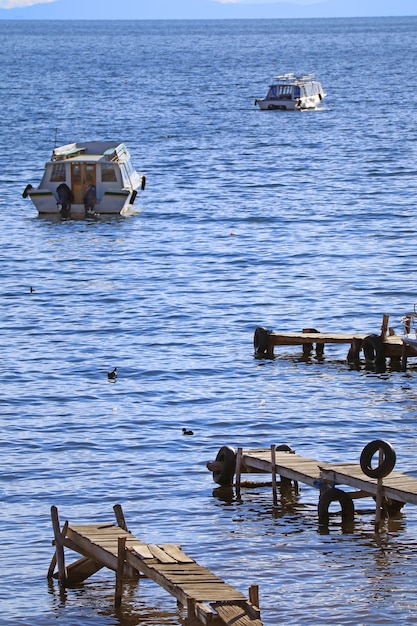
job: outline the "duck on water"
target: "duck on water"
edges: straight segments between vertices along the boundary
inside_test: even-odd
[[[108,141],[91,141],[93,142],[73,143],[54,148],[50,160],[46,162],[43,176],[38,188],[28,184],[22,195],[31,199],[39,214],[48,215],[60,215],[64,217],[82,217],[86,215],[123,215],[131,209],[139,189],[145,190],[146,179],[134,169],[129,152],[123,143]]]

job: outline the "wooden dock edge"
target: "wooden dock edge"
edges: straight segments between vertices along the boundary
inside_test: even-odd
[[[397,516],[406,503],[417,504],[417,478],[393,470],[396,462],[396,452],[390,443],[382,440],[374,440],[366,445],[363,449],[358,463],[327,463],[295,454],[291,447],[285,444],[279,446],[271,445],[269,449],[256,449],[245,451],[240,447],[236,450],[229,446],[221,447],[215,460],[206,462],[207,469],[213,473],[213,479],[220,487],[235,488],[236,498],[240,498],[242,473],[270,474],[271,479],[270,483],[258,483],[250,481],[250,487],[262,484],[272,487],[272,495],[274,508],[278,505],[278,489],[285,494],[290,488],[297,495],[299,482],[319,490],[318,515],[319,525],[327,524],[329,520],[329,504],[337,501],[341,505],[342,523],[353,523],[355,511],[353,503],[354,499],[373,498],[375,502],[375,530],[379,530],[382,513],[387,517]],[[345,491],[339,486],[348,486],[352,491]],[[377,465],[375,466],[375,455],[377,455]],[[277,482],[277,474],[281,480]]]
[[[386,359],[390,359],[392,369],[406,371],[408,358],[417,355],[407,344],[403,342],[402,336],[396,335],[394,329],[389,327],[389,315],[384,313],[381,326],[380,333],[323,333],[314,328],[305,328],[300,332],[280,332],[271,330],[261,326],[256,328],[254,334],[254,357],[260,359],[275,359],[274,346],[301,346],[303,358],[310,358],[314,350],[318,359],[322,359],[324,355],[324,348],[326,344],[345,344],[349,345],[346,359],[349,365],[355,368],[359,367],[362,351],[365,362],[365,368],[374,369],[381,372],[385,371]]]
[[[250,585],[247,601],[243,595],[207,569],[199,565],[175,544],[165,544],[153,545],[143,543],[128,531],[123,511],[120,504],[113,506],[117,525],[109,524],[95,524],[71,526],[67,520],[61,529],[57,506],[51,506],[51,518],[54,536],[52,544],[56,547],[46,576],[50,580],[56,577],[62,587],[77,586],[104,567],[115,571],[115,588],[114,605],[116,609],[121,607],[124,580],[144,576],[151,579],[176,598],[178,604],[187,608],[188,616],[192,616],[205,626],[262,626],[259,605],[259,592],[258,585]],[[182,590],[181,584],[169,580],[164,573],[166,567],[173,567],[178,574],[178,567],[184,567],[184,578],[187,579],[186,566],[191,567],[191,580],[196,578],[196,571],[201,572],[201,590],[197,582],[197,596],[188,595],[189,582]],[[198,594],[207,595],[207,579],[213,579],[213,595],[218,598],[198,600]],[[66,566],[64,548],[68,548],[82,557]],[[113,543],[117,538],[117,548],[112,550],[109,545],[110,537]],[[93,532],[94,542],[87,538]],[[163,567],[160,574],[157,566]],[[100,532],[104,533],[102,538]]]

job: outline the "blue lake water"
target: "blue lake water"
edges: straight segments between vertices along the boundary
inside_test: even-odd
[[[317,524],[317,490],[301,485],[300,495],[273,508],[270,488],[242,489],[241,500],[219,497],[206,464],[223,445],[246,448],[288,443],[300,454],[326,461],[358,461],[363,445],[378,437],[390,441],[397,451],[397,469],[417,476],[416,362],[405,372],[351,371],[346,362],[347,346],[326,347],[325,362],[301,362],[299,348],[277,348],[273,362],[253,359],[253,333],[257,326],[293,331],[312,326],[324,331],[379,333],[383,313],[401,334],[401,319],[416,303],[417,93],[417,18],[154,22],[0,22],[2,111],[0,165],[1,196],[1,428],[0,625],[179,626],[185,619],[172,597],[148,580],[125,588],[121,611],[113,609],[114,574],[103,570],[80,588],[60,593],[56,582],[48,587],[46,575],[53,552],[50,507],[57,504],[63,522],[113,521],[112,504],[122,503],[130,530],[149,543],[173,542],[243,592],[258,582],[264,626],[336,624],[417,624],[417,508],[408,504],[397,518],[384,522],[380,536],[374,534],[372,500],[359,503],[353,533],[343,533],[336,516],[323,534]],[[39,218],[32,204],[20,196],[27,183],[38,184],[56,138],[58,144],[99,139],[125,141],[137,169],[147,176],[147,190],[137,198],[139,213],[129,218],[58,222]],[[253,99],[264,96],[272,75],[287,72],[315,72],[328,95],[320,111],[297,113],[259,112]],[[117,365],[117,383],[109,384],[106,372]],[[182,437],[181,427],[193,428],[194,437]]]

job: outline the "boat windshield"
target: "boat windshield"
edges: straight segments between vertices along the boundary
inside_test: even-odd
[[[293,85],[272,85],[269,90],[267,97],[267,99],[291,99],[293,94]]]

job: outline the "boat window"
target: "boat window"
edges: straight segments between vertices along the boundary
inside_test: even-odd
[[[134,173],[134,169],[131,160],[127,160],[125,164],[128,175],[130,176]]]
[[[87,185],[94,184],[95,184],[95,165],[91,165],[87,164],[85,167],[85,181]]]
[[[82,172],[81,165],[77,164],[73,164],[72,167],[72,180],[73,184],[81,184],[82,180]]]
[[[52,171],[50,179],[51,182],[62,182],[66,180],[66,171],[65,163],[54,163],[52,169]]]
[[[101,166],[101,181],[104,182],[117,182],[117,180],[116,173],[112,164],[104,164],[104,162]]]
[[[293,88],[292,85],[280,85],[279,88],[279,96],[280,98],[291,99],[292,93]]]

